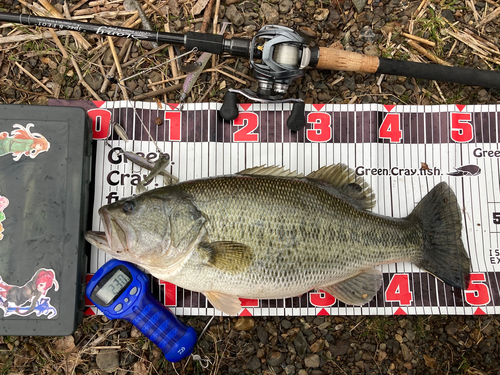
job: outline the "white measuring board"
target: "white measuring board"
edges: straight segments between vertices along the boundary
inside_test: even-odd
[[[500,314],[500,186],[499,105],[386,106],[377,104],[355,105],[306,105],[306,127],[298,132],[289,131],[285,124],[292,108],[286,104],[241,104],[239,117],[232,122],[223,121],[218,115],[219,103],[185,104],[181,110],[178,104],[123,102],[85,102],[85,107],[94,122],[94,137],[97,141],[93,230],[103,230],[96,210],[101,206],[135,193],[135,185],[149,173],[126,161],[112,149],[117,148],[142,154],[153,161],[158,157],[157,150],[144,128],[143,123],[160,149],[171,156],[171,164],[167,169],[181,181],[235,173],[246,168],[264,165],[278,165],[306,174],[326,165],[345,163],[372,186],[377,202],[373,212],[394,217],[403,217],[409,214],[422,197],[441,181],[446,181],[455,192],[463,212],[463,242],[471,257],[472,271],[468,290],[455,290],[410,263],[387,264],[379,267],[384,274],[383,285],[376,297],[369,303],[361,307],[347,306],[322,291],[311,292],[296,298],[265,300],[244,300],[241,315],[266,316],[432,314]],[[153,279],[151,287],[154,294],[177,315],[223,315],[209,304],[203,295],[179,288],[165,281]],[[110,120],[119,123],[127,132],[130,141],[124,142],[114,134],[108,141],[109,146],[102,140],[108,136]],[[90,273],[95,272],[111,257],[96,249],[92,249]],[[147,189],[163,186],[163,178],[156,178]],[[51,101],[55,105],[75,105],[75,102]],[[97,309],[89,304],[88,314],[96,313]]]

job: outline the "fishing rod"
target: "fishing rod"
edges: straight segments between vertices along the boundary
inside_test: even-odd
[[[290,128],[302,128],[304,103],[298,99],[283,99],[292,81],[302,76],[306,67],[328,70],[350,71],[360,73],[386,74],[464,84],[489,88],[500,89],[500,72],[413,62],[384,58],[337,49],[322,47],[309,47],[309,39],[288,27],[272,25],[268,25],[259,30],[252,39],[244,38],[226,38],[222,35],[192,32],[184,34],[142,30],[30,15],[0,12],[0,21],[66,30],[155,42],[182,45],[188,50],[195,50],[221,55],[226,53],[233,56],[248,58],[258,83],[258,88],[256,94],[249,89],[241,90],[229,90],[220,111],[221,116],[227,120],[234,120],[238,115],[235,94],[240,93],[250,99],[263,102],[295,102],[288,124]]]

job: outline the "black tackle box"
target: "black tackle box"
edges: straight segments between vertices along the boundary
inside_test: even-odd
[[[92,143],[91,123],[83,108],[0,104],[0,335],[32,336],[36,335],[59,336],[72,334],[83,318],[85,260],[84,239],[89,204]]]

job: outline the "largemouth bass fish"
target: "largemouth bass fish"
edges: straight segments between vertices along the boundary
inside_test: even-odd
[[[455,194],[445,182],[436,185],[406,218],[392,218],[369,212],[375,203],[373,192],[366,182],[345,165],[339,164],[322,168],[304,177],[277,167],[259,167],[246,170],[234,175],[194,180],[152,190],[102,207],[99,211],[105,232],[87,232],[86,237],[89,242],[119,259],[140,265],[157,278],[171,282],[186,289],[203,293],[216,308],[230,315],[236,315],[241,309],[239,298],[282,298],[298,296],[313,289],[322,289],[348,305],[363,305],[373,298],[382,285],[382,274],[375,266],[386,263],[410,261],[453,287],[464,289],[470,268],[470,260],[461,239],[461,213]]]

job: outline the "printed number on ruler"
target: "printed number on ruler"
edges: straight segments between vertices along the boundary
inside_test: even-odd
[[[334,297],[328,293],[322,290],[318,291],[320,292],[311,292],[309,295],[309,302],[313,305],[317,307],[328,307],[333,305],[336,301],[335,297]]]
[[[258,128],[259,124],[259,119],[256,113],[250,112],[243,112],[238,115],[238,117],[233,121],[233,125],[238,127],[242,126],[242,128],[236,131],[233,135],[233,142],[259,142],[259,133],[251,133]]]
[[[312,123],[312,129],[307,129],[306,134],[307,139],[312,142],[327,142],[332,138],[331,118],[330,114],[322,112],[312,112],[307,115],[307,123]]]
[[[402,133],[400,119],[400,114],[396,113],[388,113],[385,117],[379,129],[379,138],[385,139],[389,139],[391,143],[399,143],[402,138]]]
[[[468,288],[464,291],[465,295],[465,299],[467,303],[474,306],[483,305],[487,305],[490,301],[490,294],[489,289],[487,284],[486,286],[486,278],[484,273],[470,273],[470,283]]]
[[[467,113],[453,112],[451,115],[451,139],[456,142],[460,143],[469,142],[473,139],[473,128],[471,122],[472,118],[471,113]]]
[[[164,305],[167,306],[176,306],[177,304],[177,289],[175,285],[171,283],[167,282],[163,280],[159,280],[160,285],[163,285],[164,293]]]
[[[401,305],[405,306],[409,306],[413,299],[413,295],[410,289],[409,277],[408,274],[395,274],[392,278],[385,292],[385,301],[390,302],[397,302]]]
[[[259,126],[259,117],[254,112],[241,112],[233,122],[233,125],[241,128],[235,131],[233,135],[233,142],[259,142],[259,133],[255,132]],[[327,142],[331,139],[332,135],[331,118],[330,114],[321,112],[312,112],[307,115],[307,122],[312,125],[312,129],[307,129],[306,134],[307,139],[312,142]]]
[[[92,109],[87,111],[88,116],[91,118],[92,122],[93,139],[98,140],[107,139],[109,134],[111,117],[111,113],[109,110],[98,108]]]
[[[177,111],[165,111],[165,120],[166,120],[169,131],[169,140],[172,141],[181,141],[181,112]]]
[[[458,143],[470,142],[473,138],[473,130],[471,113],[451,112],[450,135],[452,140]],[[396,113],[388,113],[385,117],[379,129],[379,138],[385,139],[389,139],[391,143],[399,143],[402,139],[402,127],[400,114]]]

